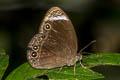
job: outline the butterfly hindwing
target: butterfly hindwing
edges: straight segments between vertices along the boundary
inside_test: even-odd
[[[28,46],[28,47],[32,49],[31,51],[28,51],[27,55],[30,64],[35,68],[39,68],[43,69],[44,68],[48,69],[50,68],[61,67],[65,65],[70,65],[68,66],[75,64],[76,60],[77,48],[77,40],[74,28],[70,20],[63,10],[57,7],[53,7],[47,12],[40,27],[39,33],[34,36]],[[38,50],[36,51],[33,50],[33,44],[37,45],[38,46]],[[30,57],[34,51],[35,52],[36,52],[37,57]],[[34,62],[32,61],[35,60]]]

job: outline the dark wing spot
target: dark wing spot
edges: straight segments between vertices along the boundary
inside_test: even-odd
[[[32,52],[31,56],[33,57],[37,57],[37,53],[36,52]]]

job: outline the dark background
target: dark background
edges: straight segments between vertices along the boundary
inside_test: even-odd
[[[30,40],[38,31],[41,22],[45,14],[48,9],[54,6],[57,6],[63,9],[67,14],[71,20],[75,28],[77,34],[78,40],[78,44],[79,48],[78,51],[86,45],[93,40],[97,40],[97,42],[85,50],[85,52],[89,52],[94,53],[102,52],[119,53],[120,51],[120,0],[0,0],[0,48],[6,49],[6,53],[10,55],[10,62],[6,75],[14,69],[23,63],[27,61],[26,58],[26,51],[27,45]],[[92,69],[104,74],[106,78],[103,80],[120,80],[120,67],[112,66],[99,66]],[[102,80],[104,79],[99,79]]]

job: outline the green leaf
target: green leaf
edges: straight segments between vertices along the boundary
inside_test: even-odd
[[[76,71],[74,76],[74,69],[73,67],[64,67],[60,73],[55,73],[59,71],[57,69],[56,72],[52,71],[49,71],[47,74],[47,75],[50,79],[57,80],[62,80],[60,79],[67,80],[76,80],[74,79],[79,80],[89,80],[93,79],[104,78],[101,74],[94,72],[91,70],[90,69],[78,66],[77,66],[76,70],[75,71]],[[79,66],[79,63],[78,64]]]
[[[39,79],[35,77],[39,77],[38,76],[42,78],[42,75],[46,75],[49,79],[56,80],[74,80],[72,79],[81,80],[88,80],[102,78],[104,77],[100,74],[91,70],[92,69],[87,69],[95,66],[102,65],[120,65],[120,54],[114,53],[100,53],[98,54],[94,54],[86,56],[83,56],[82,64],[86,67],[88,67],[88,68],[80,67],[79,63],[77,63],[76,69],[75,71],[76,75],[74,75],[74,67],[63,67],[63,68],[59,73],[59,69],[61,68],[52,69],[48,70],[40,69],[42,70],[38,69],[35,69],[31,67],[28,63],[25,63],[17,68],[12,72],[10,73],[6,79],[7,80],[37,80]]]
[[[88,68],[93,67],[101,65],[113,65],[120,66],[120,54],[118,53],[97,53],[99,54],[94,54],[86,56],[84,56],[82,61],[84,61],[81,63],[85,66],[90,67]]]
[[[9,56],[7,55],[5,55],[5,51],[2,49],[0,49],[0,80],[1,80],[8,65],[9,61]]]
[[[6,54],[4,49],[1,49],[0,47],[0,56],[1,56]]]
[[[38,77],[36,76],[47,75],[50,79],[57,80],[55,79],[59,80],[63,79],[66,80],[64,79],[68,80],[72,80],[75,79],[74,72],[74,68],[72,67],[64,67],[58,74],[59,68],[47,70],[40,70],[32,68],[28,63],[26,63],[22,65],[16,69],[8,76],[6,80],[33,80],[31,79]],[[100,74],[92,71],[93,70],[87,69],[86,69],[82,67],[77,66],[76,71],[75,69],[76,73],[76,79],[87,80],[95,79],[99,78],[103,78],[104,77]],[[33,79],[36,80],[38,79]]]
[[[38,70],[31,67],[28,63],[24,63],[24,64],[20,66],[16,69],[9,75],[8,76],[6,79],[7,80],[27,80],[27,79],[36,77],[37,75],[41,75],[48,70]]]
[[[43,80],[45,79],[41,79],[32,78],[28,79],[26,80]]]

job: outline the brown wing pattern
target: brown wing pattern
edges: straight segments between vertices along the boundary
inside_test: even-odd
[[[64,11],[57,7],[54,7],[50,9],[45,16],[44,20],[43,18],[43,23],[41,24],[39,33],[34,36],[28,46],[31,50],[28,50],[27,55],[29,62],[34,68],[47,69],[59,67],[66,65],[70,66],[71,65],[75,64],[76,60],[77,48],[77,40],[74,28],[71,22],[67,16],[64,12]],[[31,57],[32,54],[33,56],[33,52],[36,52],[37,57]],[[35,49],[37,48],[32,46],[35,46],[33,45],[38,46],[38,50],[36,51],[34,51],[34,47]]]

